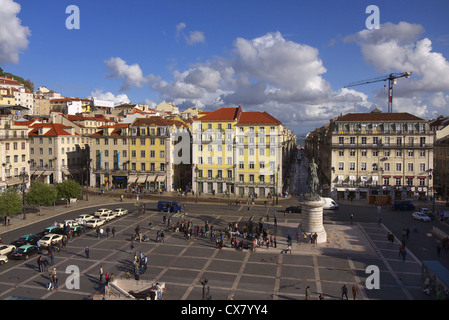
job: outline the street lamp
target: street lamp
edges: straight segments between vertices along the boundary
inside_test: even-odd
[[[198,172],[199,170],[197,166],[195,166],[195,172],[196,188],[196,197],[195,201],[197,204],[198,200],[198,191],[199,193],[198,186]]]
[[[22,193],[23,209],[23,217],[24,221],[26,219],[25,202],[25,174],[26,172],[24,167],[23,170],[22,175],[23,181],[22,179],[23,184],[22,189]]]

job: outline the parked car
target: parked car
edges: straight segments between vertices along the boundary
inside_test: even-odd
[[[431,218],[425,214],[421,212],[414,212],[412,215],[414,219],[422,221],[427,222],[431,221]]]
[[[16,248],[16,246],[12,245],[0,245],[0,255],[7,255],[14,251]]]
[[[0,265],[2,265],[8,262],[8,257],[5,255],[0,255]]]
[[[114,210],[114,214],[115,213],[117,217],[128,214],[128,210],[123,208],[117,208]]]
[[[12,253],[11,257],[15,259],[23,259],[27,260],[30,256],[38,253],[39,251],[38,247],[34,245],[25,245],[18,248]]]
[[[83,215],[79,215],[75,220],[77,220],[79,225],[83,225],[83,220],[86,220],[86,222],[89,220],[93,219],[96,217],[90,214],[81,214]]]
[[[339,205],[331,198],[325,197],[321,198],[325,201],[325,206],[324,204],[323,209],[330,210],[335,210],[339,208]]]
[[[285,210],[285,212],[290,213],[301,213],[301,207],[299,206],[289,206],[291,207],[287,207]]]
[[[55,244],[61,241],[62,241],[64,236],[59,234],[48,234],[46,235],[40,239],[41,248],[42,247],[48,247],[52,244]]]
[[[78,225],[78,222],[75,220],[65,220],[64,222],[60,223],[59,224],[60,227],[63,228],[64,228],[64,226],[68,225],[69,227],[72,226]]]
[[[58,225],[59,226],[51,226],[44,229],[42,233],[44,234],[42,235],[51,234],[60,234],[60,235],[64,234],[64,229]]]
[[[111,209],[101,208],[102,209],[98,209],[94,214],[95,217],[100,217],[101,214],[106,213],[112,213],[112,210]]]
[[[104,224],[106,221],[102,219],[92,219],[86,222],[86,227],[89,228],[95,228]]]
[[[78,226],[72,226],[69,228],[73,233],[73,235],[78,236],[79,236],[84,233],[84,229],[83,226],[76,225]]]
[[[13,245],[17,247],[19,247],[23,245],[27,245],[32,244],[30,245],[35,245],[40,238],[38,235],[32,234],[28,234],[20,237],[16,240],[11,243]]]
[[[104,213],[99,216],[99,219],[102,219],[106,221],[109,221],[115,218],[116,216],[116,214],[112,212],[110,213]]]

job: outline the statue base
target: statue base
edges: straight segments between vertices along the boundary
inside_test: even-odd
[[[325,205],[325,201],[318,195],[305,194],[303,198],[304,202],[300,202],[301,208],[301,213],[302,219],[299,227],[303,233],[310,234],[317,234],[317,243],[323,243],[327,242],[327,234],[324,228],[323,223],[323,206]]]

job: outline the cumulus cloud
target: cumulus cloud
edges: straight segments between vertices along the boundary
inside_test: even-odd
[[[347,109],[345,102],[350,101],[352,108],[369,108],[367,97],[359,94],[354,90],[333,91],[330,85],[323,77],[327,70],[319,56],[319,50],[310,46],[288,41],[278,32],[273,32],[254,39],[237,38],[229,55],[224,57],[217,57],[209,61],[193,65],[185,71],[174,70],[172,81],[163,80],[153,83],[152,88],[160,93],[161,99],[173,101],[179,106],[190,106],[194,105],[206,109],[215,109],[219,107],[230,107],[240,105],[246,110],[267,111],[284,122],[305,120],[316,121],[323,121],[325,116],[335,116],[336,111]],[[184,29],[185,25],[178,25],[180,30]]]
[[[413,75],[410,79],[399,79],[395,86],[393,99],[394,111],[405,111],[412,112],[417,115],[431,117],[434,109],[448,110],[449,106],[448,94],[449,90],[449,63],[441,53],[434,52],[430,38],[421,38],[425,30],[421,25],[404,22],[396,24],[388,23],[381,25],[379,29],[361,31],[345,38],[345,42],[353,42],[360,46],[362,54],[367,64],[372,65],[375,71],[388,73],[412,71]],[[374,92],[374,101],[380,102],[381,98],[387,99],[384,90],[378,90]]]
[[[183,37],[187,44],[191,46],[192,45],[199,43],[204,43],[206,40],[206,38],[203,31],[189,31],[187,34],[183,31],[187,28],[186,23],[182,22],[180,22],[180,23],[176,25],[176,38],[178,39],[181,37]]]
[[[115,95],[111,92],[104,92],[101,90],[96,90],[91,92],[91,97],[94,98],[101,100],[113,101],[114,105],[118,105],[128,103],[130,103],[130,100],[126,94],[121,94]]]
[[[124,60],[119,57],[112,57],[104,62],[105,63],[110,72],[107,76],[108,78],[117,79],[124,79],[120,90],[125,91],[129,90],[131,86],[142,87],[146,83],[151,80],[155,80],[158,78],[151,75],[144,76],[142,71],[139,65],[137,64],[128,65],[125,60]]]
[[[17,16],[21,9],[20,5],[12,0],[0,0],[0,65],[7,63],[18,63],[20,51],[27,48],[29,42],[28,38],[31,34],[29,28],[21,25],[21,21]]]

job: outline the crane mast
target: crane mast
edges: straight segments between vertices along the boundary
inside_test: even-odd
[[[378,82],[383,81],[387,81],[388,79],[388,94],[389,92],[388,101],[388,112],[391,113],[393,112],[393,85],[397,83],[397,79],[403,77],[408,78],[411,76],[412,72],[404,72],[402,73],[392,73],[386,76],[379,77],[350,83],[349,84],[345,86],[345,88],[350,87],[366,84]]]

